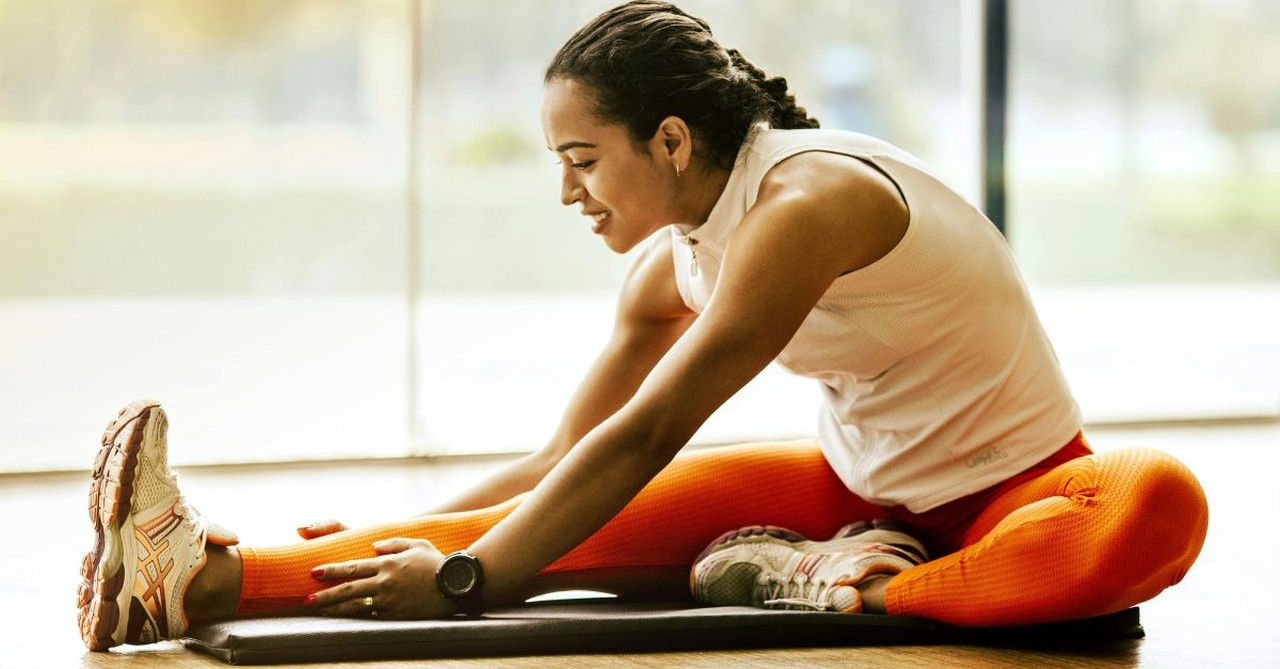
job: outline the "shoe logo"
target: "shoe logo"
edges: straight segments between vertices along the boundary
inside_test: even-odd
[[[144,554],[137,555],[137,573],[141,578],[135,580],[134,597],[140,600],[157,627],[157,633],[160,638],[168,638],[167,595],[164,582],[175,566],[174,560],[168,550],[170,546],[169,535],[180,526],[181,519],[175,511],[176,504],[141,526],[135,526],[135,537]]]

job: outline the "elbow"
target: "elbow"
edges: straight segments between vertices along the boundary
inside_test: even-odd
[[[528,457],[531,471],[535,469],[544,476],[553,469],[582,443],[591,443],[583,457],[628,462],[628,468],[636,472],[648,472],[654,475],[668,464],[689,440],[700,425],[679,412],[663,411],[664,407],[638,405],[634,402],[628,404],[580,439],[572,442],[559,436]]]
[[[656,472],[667,465],[689,441],[700,425],[700,421],[691,421],[688,416],[675,412],[638,409],[621,417],[625,422],[627,431],[631,433],[626,441],[631,444],[630,452],[645,464],[652,466]]]
[[[560,463],[573,448],[573,443],[564,444],[562,439],[557,438],[552,440],[541,448],[526,456],[527,470],[536,477],[535,481],[540,480]]]

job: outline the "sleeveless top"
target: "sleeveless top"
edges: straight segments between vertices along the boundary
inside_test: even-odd
[[[671,225],[674,267],[680,293],[688,308],[701,313],[714,291],[724,250],[738,225],[753,205],[764,174],[783,160],[803,152],[820,151],[852,156],[878,169],[897,186],[910,212],[906,234],[886,256],[833,282],[776,359],[786,370],[819,381],[823,398],[818,424],[818,440],[828,461],[852,492],[873,503],[921,512],[1001,482],[1056,452],[1080,431],[1081,416],[1003,237],[988,219],[908,153],[885,142],[857,133],[826,130],[772,130],[758,127],[743,145],[727,184],[707,220],[701,226]]]

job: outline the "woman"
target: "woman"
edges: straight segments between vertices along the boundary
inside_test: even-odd
[[[107,427],[89,498],[98,541],[85,559],[80,597],[81,634],[91,649],[177,637],[193,622],[281,613],[422,618],[472,612],[555,588],[586,587],[636,596],[669,596],[689,586],[700,601],[928,616],[956,625],[1004,625],[1081,618],[1127,608],[1178,582],[1197,556],[1208,524],[1204,494],[1187,468],[1159,451],[1129,451],[1092,455],[1080,432],[1080,415],[1002,239],[987,220],[907,153],[854,133],[821,131],[787,92],[787,86],[716,43],[707,24],[664,2],[624,4],[597,17],[564,44],[546,71],[543,125],[548,145],[563,164],[562,203],[579,208],[608,247],[622,253],[653,237],[625,278],[613,335],[576,393],[549,444],[430,515],[361,530],[330,526],[299,531],[312,540],[270,549],[245,549],[186,505],[166,464],[165,415],[155,403],[135,402]],[[817,444],[760,444],[675,455],[712,412],[775,358],[794,372],[820,380],[824,394]]]

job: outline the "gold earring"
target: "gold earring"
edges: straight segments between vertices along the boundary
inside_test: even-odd
[[[681,174],[681,168],[678,163],[675,163],[674,165],[677,178],[679,178]]]

